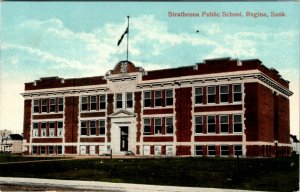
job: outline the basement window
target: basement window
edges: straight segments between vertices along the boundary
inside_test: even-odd
[[[234,145],[234,156],[242,156],[242,145]]]
[[[216,154],[216,150],[214,145],[208,145],[207,148],[207,152],[208,156],[215,156]]]
[[[229,146],[227,145],[222,145],[220,146],[221,156],[229,156]]]
[[[203,156],[203,146],[201,145],[196,145],[195,148],[195,156]]]

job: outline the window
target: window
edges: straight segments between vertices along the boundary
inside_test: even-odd
[[[149,91],[145,92],[144,93],[144,107],[150,107],[151,105],[151,92]]]
[[[133,106],[133,97],[132,93],[126,93],[126,108],[132,108]]]
[[[162,132],[162,122],[161,118],[155,118],[155,134],[161,134]]]
[[[54,98],[50,98],[50,112],[56,112],[56,99]]]
[[[46,133],[47,123],[41,123],[41,129],[42,135],[41,133],[42,137],[46,137]]]
[[[89,121],[89,127],[90,131],[89,134],[92,135],[96,135],[96,121]]]
[[[32,146],[32,154],[37,154],[37,146]]]
[[[100,120],[99,123],[99,133],[100,135],[104,135],[105,133],[105,120]]]
[[[57,146],[57,154],[62,154],[62,146]]]
[[[49,135],[50,137],[54,137],[55,135],[54,136],[55,132],[55,123],[54,122],[50,122],[49,125]]]
[[[195,155],[198,156],[203,156],[203,146],[200,145],[196,145],[195,148]]]
[[[233,126],[234,132],[242,132],[242,115],[234,115],[233,118],[233,124],[234,124]]]
[[[39,100],[34,100],[34,108],[33,112],[35,113],[39,113]]]
[[[39,123],[33,123],[33,137],[38,137],[39,135],[38,136],[38,131]]]
[[[212,87],[207,87],[207,103],[215,103],[216,102],[215,97],[216,99],[216,91],[215,86],[210,86]]]
[[[86,96],[84,96],[80,99],[82,99],[81,106],[81,110],[83,111],[87,111],[88,109],[88,97]]]
[[[144,121],[144,135],[150,135],[151,134],[151,130],[149,129],[151,129],[150,120],[149,118],[145,118]]]
[[[216,121],[215,116],[207,116],[207,132],[210,133],[215,133],[216,131]]]
[[[122,108],[123,104],[122,103],[122,94],[116,94],[116,108]]]
[[[155,91],[155,106],[162,106],[162,91]]]
[[[100,107],[99,105],[100,110],[107,108],[106,107],[106,95],[100,95],[99,99]]]
[[[48,146],[48,152],[49,156],[51,154],[53,154],[53,148],[54,150],[53,146]]]
[[[221,86],[220,87],[220,102],[222,103],[230,101],[228,100],[229,92],[228,85],[223,85]]]
[[[203,91],[202,87],[198,87],[196,88],[195,89],[195,104],[202,104],[203,102]]]
[[[173,104],[173,90],[166,90],[166,106],[172,106]]]
[[[96,110],[97,108],[97,96],[90,96],[90,110]]]
[[[234,156],[242,156],[242,145],[234,145]]]
[[[86,137],[87,133],[87,122],[85,121],[81,121],[81,135],[85,135]]]
[[[221,128],[220,132],[223,133],[228,133],[229,124],[228,115],[221,115],[220,118],[220,130]]]
[[[215,146],[214,145],[211,145],[207,146],[207,152],[208,156],[215,156],[216,154]]]
[[[47,107],[48,103],[47,99],[42,99],[42,112],[47,112]]]
[[[46,152],[46,147],[45,146],[41,146],[40,149],[40,151],[41,149],[40,154],[45,154]]]
[[[166,120],[166,133],[169,134],[173,134],[173,118],[171,117],[167,117]]]
[[[234,102],[238,102],[242,101],[242,91],[241,84],[237,84],[233,85],[233,100]]]
[[[229,146],[227,145],[222,145],[221,147],[220,145],[221,156],[229,156]]]
[[[63,134],[63,122],[59,122],[61,121],[57,122],[57,136],[62,136]]]
[[[58,111],[60,112],[64,110],[64,102],[63,98],[58,98]]]
[[[203,117],[201,116],[196,116],[195,119],[195,133],[203,133]]]

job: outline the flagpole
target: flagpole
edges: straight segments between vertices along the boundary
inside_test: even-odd
[[[128,57],[129,43],[129,16],[127,16],[128,20],[128,25],[127,30],[128,28],[127,39],[127,60],[128,62]]]

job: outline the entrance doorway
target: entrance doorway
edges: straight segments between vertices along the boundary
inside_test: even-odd
[[[123,126],[121,127],[120,128],[120,151],[128,151],[128,126]]]

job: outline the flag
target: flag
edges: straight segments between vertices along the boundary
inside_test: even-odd
[[[118,41],[117,47],[118,46],[119,46],[123,39],[124,35],[128,33],[128,26],[126,30],[127,31],[125,31]]]

